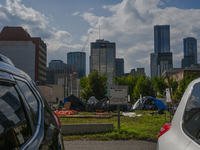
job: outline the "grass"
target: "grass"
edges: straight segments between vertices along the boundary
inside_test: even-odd
[[[69,124],[98,123],[113,123],[114,129],[108,132],[102,133],[74,135],[63,135],[64,140],[157,140],[157,137],[160,129],[166,122],[170,122],[169,118],[169,114],[167,112],[167,119],[165,119],[165,115],[148,115],[153,111],[138,111],[135,113],[140,114],[144,113],[143,114],[143,115],[139,117],[134,117],[120,116],[120,129],[118,129],[118,117],[114,116],[110,118],[60,118],[61,124]],[[92,113],[81,112],[77,115],[92,115]]]

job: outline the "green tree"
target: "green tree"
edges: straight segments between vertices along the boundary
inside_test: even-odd
[[[137,82],[140,77],[138,74],[133,74],[135,75],[130,75],[126,78],[126,82],[128,86],[128,95],[130,95],[131,102],[133,102],[134,98],[133,100],[133,90],[135,87]]]
[[[86,100],[87,100],[92,96],[93,96],[97,99],[99,100],[105,98],[107,94],[107,86],[106,81],[107,83],[107,78],[105,74],[101,75],[97,73],[99,72],[96,70],[94,70],[89,74],[87,79],[86,78],[82,80],[83,84],[82,82],[81,87],[82,87],[84,91],[82,92],[81,93],[81,97]],[[85,82],[87,81],[87,85]]]
[[[115,86],[116,85],[120,85],[118,86],[122,85],[126,85],[126,77],[125,76],[119,77],[115,76],[114,79]]]
[[[178,82],[172,78],[170,78],[170,85],[172,89],[173,93],[175,93],[176,89],[177,91],[178,86]],[[173,94],[173,95],[174,95],[174,94]]]
[[[88,82],[88,78],[85,76],[81,78],[80,81],[80,85],[83,89],[87,86]]]
[[[164,78],[162,77],[154,76],[152,80],[153,81],[154,87],[159,93],[159,97],[163,97],[164,92],[167,87],[168,87],[167,83],[166,83]]]
[[[198,77],[196,72],[193,73],[189,75],[187,73],[184,78],[179,82],[179,85],[176,91],[175,92],[174,98],[179,99],[177,100],[181,100],[182,97],[186,89],[190,82],[197,78]]]
[[[141,93],[142,96],[155,96],[155,93],[153,84],[150,78],[151,77],[147,77],[145,74],[141,76],[140,77],[137,82],[133,91],[133,98],[135,99],[139,99]]]

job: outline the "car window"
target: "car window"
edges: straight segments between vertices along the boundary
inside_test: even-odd
[[[22,105],[20,97],[17,92],[15,88],[12,84],[3,82],[0,82],[0,149],[17,149],[19,148],[30,138],[31,134],[30,127],[26,118],[25,111],[23,105]]]
[[[34,123],[37,124],[38,110],[38,102],[35,96],[32,92],[28,85],[24,82],[22,81],[17,80],[17,82],[19,86],[22,91],[22,92],[28,103],[30,107],[29,109],[31,113],[32,117]]]
[[[187,102],[184,114],[184,118],[183,119],[184,121],[183,126],[187,133],[189,133],[191,137],[198,139],[196,140],[200,140],[200,93],[199,91],[200,87],[200,83],[198,83],[194,85],[192,92]]]

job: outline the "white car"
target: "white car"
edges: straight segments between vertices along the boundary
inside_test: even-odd
[[[159,133],[156,150],[199,150],[200,148],[200,78],[198,78],[191,82],[188,86],[183,96],[174,116],[171,123],[166,123],[161,129]]]

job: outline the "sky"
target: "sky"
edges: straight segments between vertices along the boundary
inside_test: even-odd
[[[147,75],[150,76],[150,54],[154,52],[154,25],[170,25],[170,50],[173,54],[173,68],[181,68],[181,61],[183,57],[183,38],[189,37],[193,37],[197,39],[198,64],[200,61],[200,53],[199,49],[200,45],[200,0],[0,0],[0,32],[4,26],[21,26],[29,33],[31,37],[40,37],[47,45],[47,67],[51,60],[61,60],[67,64],[67,52],[79,52],[84,51],[86,54],[86,73],[89,74],[89,66],[90,44],[100,38],[112,42],[116,42],[116,58],[124,58],[125,73],[129,73],[131,69],[144,68]],[[92,32],[85,48],[84,47],[90,32]]]

